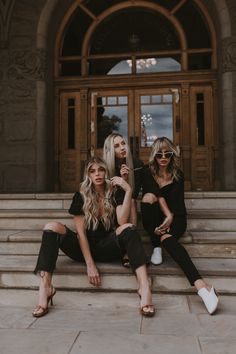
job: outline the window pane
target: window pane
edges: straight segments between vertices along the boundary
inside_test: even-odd
[[[198,145],[205,145],[205,131],[204,112],[204,95],[203,93],[199,93],[196,95],[197,113],[197,139]]]
[[[72,61],[68,61],[64,62],[64,60],[61,64],[61,75],[64,76],[80,76],[81,74],[81,63],[79,60],[78,62]]]
[[[172,102],[172,95],[163,95],[163,101],[164,103],[168,103]]]
[[[112,102],[118,102],[120,97],[123,102],[127,101],[127,103],[120,106],[117,103],[111,106],[101,103],[106,101],[105,97],[98,97],[97,100],[97,148],[102,148],[105,140],[107,136],[113,132],[117,132],[123,135],[127,140],[128,129],[128,96],[118,96],[116,97],[108,97],[107,100],[112,99]]]
[[[123,105],[127,105],[128,101],[128,97],[126,96],[119,96],[118,99],[118,104]]]
[[[140,126],[141,134],[141,147],[148,147],[152,145],[154,141],[157,137],[165,136],[173,140],[173,121],[172,104],[166,104],[164,105],[161,104],[157,105],[142,105],[141,108]]]
[[[152,103],[161,103],[162,95],[153,95],[151,96],[152,98]]]
[[[193,70],[210,69],[211,67],[211,54],[201,53],[199,54],[190,54],[189,57],[189,70]]]
[[[100,24],[92,36],[90,54],[126,53],[135,52],[170,50],[180,49],[180,43],[179,38],[173,25],[166,17],[159,13],[143,8],[136,8],[134,7],[129,9],[115,12]],[[108,3],[108,1],[104,1],[104,3]]]
[[[81,53],[82,43],[85,35],[88,29],[92,22],[92,18],[87,14],[82,9],[78,7],[74,14],[73,14],[69,24],[68,23],[67,29],[65,33],[62,49],[62,56],[69,56],[80,55]]]
[[[179,59],[177,60],[175,59],[170,57],[164,58],[155,58],[137,59],[136,62],[136,72],[139,73],[163,72],[181,71],[180,57],[175,56]]]
[[[128,60],[122,60],[118,58],[114,59],[108,59],[90,60],[89,71],[90,75],[116,75],[127,74],[131,74],[132,70],[131,65],[130,67],[127,61]]]
[[[143,104],[147,104],[151,102],[151,96],[147,95],[146,97],[146,95],[142,95],[140,99],[141,103]]]
[[[192,1],[186,1],[175,14],[178,19],[183,27],[186,35],[189,48],[211,48],[211,42],[209,30],[207,27],[207,23],[202,15],[199,10],[197,5]]]
[[[117,97],[108,97],[107,100],[107,104],[110,105],[116,105],[117,103]]]
[[[68,106],[70,105],[70,107],[68,107],[68,119],[67,135],[68,149],[74,149],[75,147],[75,107],[72,107],[69,102],[70,101],[74,101],[74,99],[69,99],[68,102]]]

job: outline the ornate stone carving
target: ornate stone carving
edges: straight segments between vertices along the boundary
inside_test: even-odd
[[[0,46],[1,48],[5,48],[7,45],[9,31],[10,23],[14,6],[15,4],[15,0],[0,0]]]
[[[10,51],[4,50],[0,50],[0,78],[7,81],[10,80],[20,80],[24,79],[29,80],[44,80],[46,76],[46,52],[41,49],[37,50],[28,50],[30,51],[22,50],[14,50]]]
[[[227,38],[222,41],[222,61],[223,71],[225,72],[229,72],[236,71],[236,37],[229,37],[231,38]]]
[[[8,99],[9,103],[10,101],[14,101],[18,99],[30,99],[36,97],[36,87],[35,82],[27,80],[22,80],[18,81],[15,81],[9,82],[7,86]]]
[[[45,80],[46,68],[46,51],[39,49],[41,50],[29,51],[23,51],[19,50],[15,51],[11,51],[9,54],[9,63],[7,73],[7,78],[11,80],[26,79],[41,80]]]

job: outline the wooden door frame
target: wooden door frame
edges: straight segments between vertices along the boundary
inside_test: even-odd
[[[190,95],[191,87],[198,86],[212,86],[213,91],[212,106],[212,117],[213,131],[212,136],[214,153],[212,158],[215,166],[217,165],[218,151],[218,134],[217,105],[217,81],[215,73],[200,73],[183,74],[177,73],[174,78],[172,74],[160,75],[158,80],[150,76],[148,82],[146,75],[131,80],[131,78],[114,78],[115,82],[111,82],[110,78],[98,80],[92,78],[85,82],[79,78],[75,80],[61,80],[56,83],[55,120],[55,131],[56,137],[55,142],[55,163],[57,180],[59,176],[58,166],[60,145],[59,140],[59,119],[60,112],[59,108],[60,96],[61,92],[80,92],[81,98],[81,119],[80,124],[81,130],[80,139],[81,145],[79,158],[82,171],[85,160],[90,156],[90,136],[89,131],[90,125],[91,109],[90,100],[91,92],[96,91],[117,92],[115,93],[127,92],[132,97],[134,91],[141,92],[149,92],[171,88],[179,88],[180,99],[179,106],[179,117],[181,117],[181,123],[180,130],[178,134],[178,139],[181,144],[182,167],[185,173],[186,190],[192,190],[192,185],[191,181],[192,169],[191,160],[192,156],[191,137],[191,131],[188,123],[190,115],[191,103]],[[214,171],[214,184],[211,189],[217,189],[219,185],[219,178]],[[55,181],[55,189],[60,191],[58,181]],[[130,129],[133,129],[133,119],[130,123]],[[131,114],[133,107],[129,107],[129,114]],[[114,85],[116,88],[114,91]]]

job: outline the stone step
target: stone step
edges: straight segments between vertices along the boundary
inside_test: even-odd
[[[236,233],[230,232],[221,233],[213,232],[200,232],[196,233],[186,233],[179,241],[184,244],[191,257],[201,257],[236,258]],[[10,255],[37,255],[40,246],[42,231],[40,230],[0,230],[0,254],[5,255],[9,254]],[[152,250],[149,237],[145,234],[141,234],[147,253],[150,254]]]
[[[35,194],[0,194],[0,209],[29,209],[27,210],[36,209],[63,209],[67,210],[70,204],[73,194],[74,193],[37,193]],[[185,197],[186,205],[188,210],[197,210],[202,209],[206,210],[209,209],[236,210],[236,192],[185,192]]]
[[[28,288],[33,289],[38,287],[39,279],[32,272],[36,262],[36,256],[1,256],[0,265],[0,288]],[[199,271],[206,281],[213,284],[220,293],[236,294],[236,284],[235,280],[236,272],[236,259],[223,259],[213,258],[215,259],[202,258],[193,260]],[[188,293],[194,291],[179,268],[174,262],[169,259],[165,259],[163,264],[157,267],[149,266],[149,273],[152,290],[160,292],[169,292]],[[67,256],[60,256],[57,265],[53,281],[54,285],[58,288],[70,290],[72,289],[88,291],[95,289],[88,283],[86,272],[86,268],[84,264],[71,261]],[[96,263],[102,276],[102,282],[101,291],[136,291],[136,282],[135,277],[130,269],[125,269],[119,264],[114,263],[110,264]]]
[[[213,258],[236,258],[236,244],[185,244],[184,246],[192,258],[206,258],[204,257]],[[40,243],[38,242],[0,242],[0,255],[37,255],[39,251]],[[146,252],[150,255],[152,250],[151,245],[145,245]]]
[[[47,210],[27,210],[1,210],[0,217],[0,229],[4,229],[41,230],[46,223],[53,220],[57,220],[69,226],[67,227],[73,227],[73,220],[72,216],[68,214],[67,210],[55,210],[51,209]],[[236,210],[198,210],[188,212],[188,231],[236,231]]]
[[[223,231],[225,232],[220,231],[214,232],[216,231],[187,231],[180,239],[182,243],[204,243],[202,244],[208,243],[212,244],[213,243],[229,244],[236,243],[236,231]],[[42,230],[27,230],[7,229],[5,230],[0,230],[0,242],[41,242]],[[149,239],[145,232],[141,233],[144,242],[149,242]]]

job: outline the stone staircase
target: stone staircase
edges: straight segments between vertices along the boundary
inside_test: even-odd
[[[45,223],[52,220],[58,220],[72,228],[73,220],[67,212],[73,194],[5,194],[0,196],[0,288],[38,288],[38,279],[32,272],[35,265],[40,244],[42,227]],[[219,293],[236,294],[236,192],[186,192],[186,204],[188,212],[188,230],[181,240],[188,251],[197,267],[206,280],[213,283]],[[158,267],[150,266],[149,271],[151,285],[154,292],[160,292],[189,293],[193,291],[179,267],[164,253],[164,263]],[[54,277],[54,285],[60,289],[81,290],[95,290],[88,282],[84,264],[76,263],[60,253]],[[102,291],[136,291],[136,280],[130,269],[123,268],[119,263],[105,264],[97,263],[102,275]],[[142,228],[141,221],[139,220],[139,227],[147,253],[151,252],[149,240]]]

